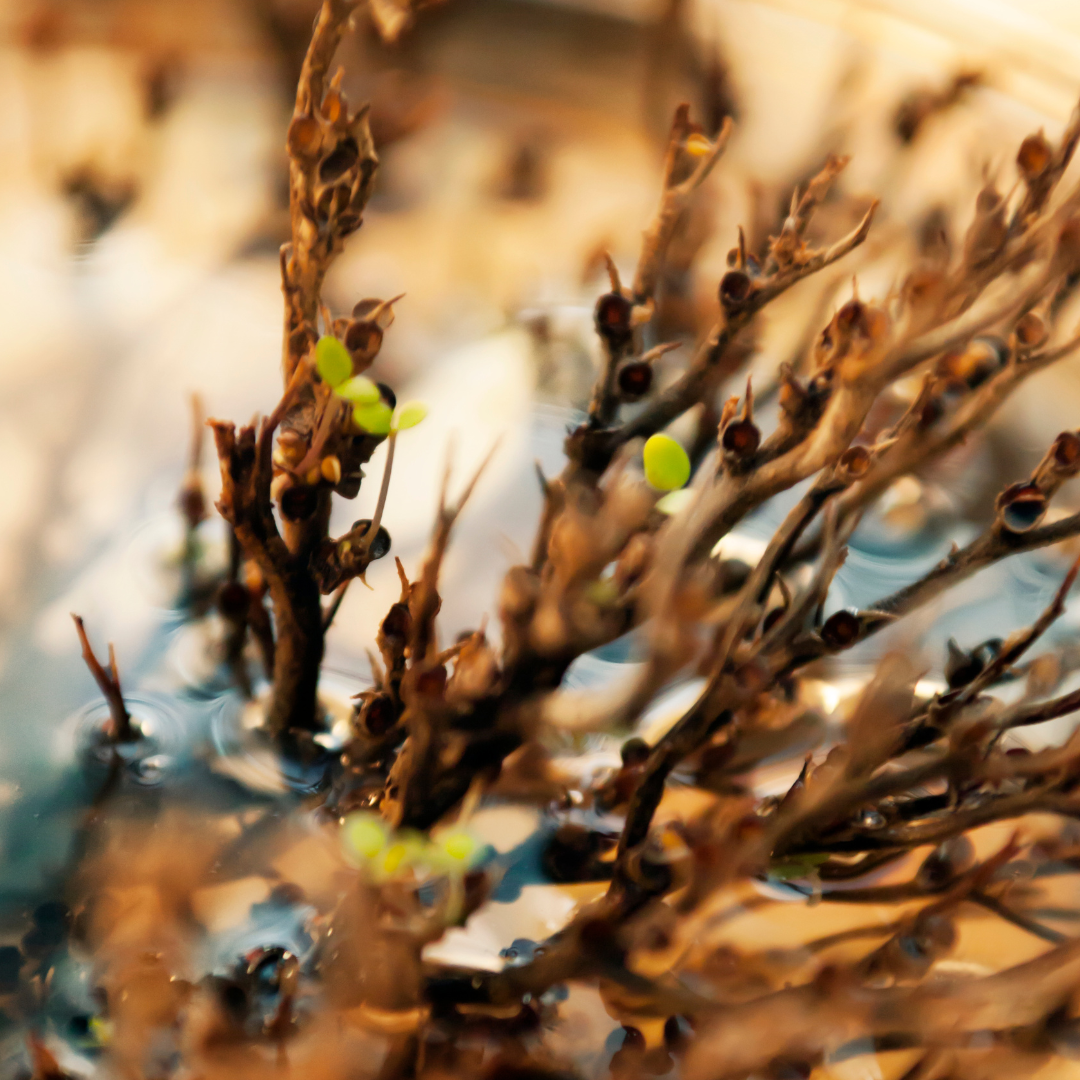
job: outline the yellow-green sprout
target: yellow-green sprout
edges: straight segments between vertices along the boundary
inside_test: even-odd
[[[404,404],[397,409],[393,421],[393,430],[400,431],[408,429],[417,425],[424,420],[428,413],[428,407],[420,401],[411,401]]]
[[[381,399],[375,403],[358,405],[353,409],[353,418],[357,426],[374,435],[386,435],[390,432],[392,417],[392,411],[389,405]]]
[[[451,876],[460,876],[466,873],[482,860],[487,846],[476,835],[466,828],[455,826],[442,831],[433,837],[426,853],[426,859],[433,869]]]
[[[323,381],[333,388],[338,387],[352,376],[352,361],[350,353],[339,339],[329,335],[325,335],[318,340],[315,348],[316,368]]]
[[[425,843],[422,837],[409,831],[402,831],[391,836],[387,844],[370,862],[370,867],[377,880],[388,880],[403,873],[424,861]]]
[[[646,478],[651,485],[659,490],[670,491],[683,487],[689,479],[691,468],[687,453],[677,441],[662,433],[651,436],[645,444],[643,454],[644,469]]]
[[[375,382],[363,375],[359,375],[351,377],[335,387],[335,393],[355,406],[370,405],[378,403],[381,397],[379,388]]]
[[[358,811],[346,816],[342,828],[342,839],[346,853],[354,862],[369,863],[385,851],[390,841],[390,833],[384,821],[379,815],[370,812]]]

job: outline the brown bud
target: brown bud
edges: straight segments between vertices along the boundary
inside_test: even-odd
[[[1042,519],[1046,512],[1048,504],[1045,495],[1037,486],[1028,482],[1021,482],[1011,486],[1001,493],[996,500],[996,507],[1001,524],[1009,532],[1022,533],[1034,528]]]
[[[1049,331],[1044,319],[1033,310],[1023,315],[1016,324],[1014,331],[1017,346],[1025,351],[1037,348],[1043,344],[1048,337]]]
[[[721,444],[725,453],[737,458],[748,458],[756,452],[760,444],[760,432],[756,425],[750,420],[734,420],[726,425],[721,436]]]
[[[396,722],[392,701],[387,694],[373,694],[362,704],[357,717],[357,721],[362,730],[372,737],[377,738],[381,737],[389,732]]]
[[[370,363],[379,352],[383,339],[383,330],[375,321],[360,319],[352,322],[345,331],[343,342],[352,355],[355,363]]]
[[[848,475],[857,478],[863,476],[869,468],[872,460],[869,450],[864,446],[857,445],[848,448],[841,456],[839,460],[839,469]]]
[[[623,366],[618,373],[618,386],[622,396],[629,399],[636,399],[648,393],[652,385],[653,373],[651,365],[644,361],[634,361]]]
[[[999,338],[991,336],[976,337],[965,347],[947,354],[938,362],[938,373],[954,383],[959,383],[973,389],[985,382],[1008,362],[1010,351],[1007,344]]]
[[[719,284],[719,300],[725,312],[731,314],[740,310],[750,297],[753,290],[753,283],[749,275],[740,270],[731,270],[724,274]]]
[[[1062,470],[1074,471],[1080,467],[1080,435],[1075,432],[1067,431],[1058,435],[1051,449],[1055,464]]]
[[[294,485],[285,489],[281,494],[280,503],[281,513],[287,520],[295,522],[306,520],[314,514],[318,503],[318,491],[313,487],[302,485]]]
[[[843,609],[836,612],[827,619],[821,628],[820,635],[823,642],[831,648],[843,648],[853,644],[857,641],[861,630],[861,621],[857,615],[849,611]]]
[[[318,154],[321,143],[321,130],[317,121],[309,116],[300,116],[295,118],[290,125],[287,136],[287,146],[290,156],[308,159],[312,159]]]
[[[399,602],[392,605],[383,620],[380,627],[380,634],[386,638],[404,642],[411,632],[412,621],[408,606],[403,603]]]
[[[1042,175],[1049,166],[1052,158],[1052,149],[1042,130],[1026,137],[1021,144],[1017,155],[1016,162],[1021,174],[1028,183]]]
[[[610,291],[599,298],[595,311],[595,324],[598,333],[613,346],[620,347],[628,342],[632,334],[632,303],[620,293]]]

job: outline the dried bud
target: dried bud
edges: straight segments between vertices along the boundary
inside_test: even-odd
[[[361,705],[357,718],[357,724],[365,733],[374,738],[380,738],[388,733],[393,727],[396,721],[393,704],[389,696],[385,694],[372,694]]]
[[[850,477],[855,478],[862,477],[869,469],[872,459],[870,451],[864,446],[857,445],[848,448],[841,456],[838,463],[838,470]]]
[[[632,303],[620,293],[610,291],[599,298],[595,311],[595,321],[597,332],[614,348],[623,347],[632,337]]]
[[[376,322],[364,319],[352,321],[345,332],[343,340],[345,346],[352,355],[354,363],[369,364],[379,352],[383,339],[383,330]]]
[[[1042,316],[1033,311],[1029,311],[1018,320],[1014,329],[1014,334],[1018,350],[1026,352],[1039,347],[1045,342],[1049,334],[1049,329]]]
[[[756,425],[750,420],[735,420],[726,425],[721,436],[721,445],[726,454],[738,459],[746,459],[755,454],[760,444],[760,432]]]
[[[315,488],[305,485],[294,485],[287,488],[282,492],[279,503],[282,515],[287,521],[298,522],[306,520],[314,514],[318,504],[318,493]]]
[[[938,374],[955,384],[961,384],[972,389],[978,387],[1007,364],[1010,354],[1009,346],[1001,338],[990,336],[976,337],[964,348],[947,354],[941,358],[937,366]]]
[[[850,611],[842,610],[836,612],[827,619],[821,628],[820,635],[823,642],[831,648],[843,648],[849,646],[857,641],[861,630],[861,621],[857,615]]]
[[[1049,166],[1052,159],[1052,149],[1041,129],[1039,132],[1028,136],[1022,142],[1017,155],[1016,162],[1020,172],[1026,182],[1030,183],[1041,176]]]
[[[719,300],[722,307],[727,314],[734,314],[742,309],[750,297],[753,290],[753,282],[748,274],[740,270],[731,270],[724,274],[719,284]]]
[[[1012,533],[1023,533],[1035,527],[1041,521],[1047,510],[1048,502],[1043,492],[1034,483],[1022,482],[1011,486],[1001,493],[996,500],[996,508],[1002,527]]]
[[[1051,454],[1055,463],[1059,469],[1073,473],[1080,467],[1080,435],[1075,432],[1067,431],[1058,435],[1051,449]]]
[[[295,118],[290,125],[287,136],[287,146],[290,156],[311,160],[318,154],[321,144],[321,130],[317,121],[309,116],[300,116]]]
[[[634,361],[623,366],[618,373],[618,385],[620,392],[623,397],[631,400],[639,398],[648,393],[652,385],[653,373],[651,365],[644,361]]]
[[[380,627],[380,635],[388,640],[403,643],[407,640],[411,632],[412,620],[407,604],[400,602],[392,604]]]

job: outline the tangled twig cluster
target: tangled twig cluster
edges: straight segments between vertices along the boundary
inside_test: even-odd
[[[941,459],[986,424],[1018,385],[1080,347],[1057,322],[1080,277],[1080,189],[1058,190],[1080,137],[1080,109],[1055,145],[1039,132],[1020,145],[1018,195],[984,185],[959,255],[927,254],[886,302],[851,297],[816,336],[802,364],[781,370],[774,430],[761,430],[751,387],[720,404],[721,388],[752,353],[758,313],[792,287],[853,253],[869,236],[876,202],[847,235],[817,247],[811,227],[848,161],[835,156],[798,192],[765,250],[750,251],[741,232],[719,285],[719,317],[675,378],[661,387],[652,366],[668,347],[651,336],[666,252],[683,214],[723,153],[732,122],[710,139],[681,107],[671,128],[660,203],[629,287],[609,259],[610,289],[595,306],[603,360],[585,420],[568,435],[563,474],[541,479],[545,502],[530,563],[510,569],[500,595],[501,644],[479,629],[441,648],[437,628],[441,563],[476,476],[451,500],[448,469],[429,553],[415,580],[397,563],[402,592],[379,626],[374,686],[363,695],[321,801],[321,836],[363,835],[361,857],[321,900],[312,966],[258,956],[231,982],[161,998],[169,1024],[188,1024],[192,1075],[213,1075],[216,1048],[269,1040],[286,1057],[320,1007],[358,1023],[381,1052],[330,1074],[562,1076],[570,1069],[547,1039],[558,1026],[558,988],[568,982],[596,984],[613,1014],[636,1019],[610,1066],[618,1076],[666,1072],[675,1056],[690,1080],[806,1075],[839,1048],[910,1050],[909,1078],[1032,1073],[1053,1055],[1074,1053],[1080,1028],[1080,946],[1025,910],[1042,877],[1074,868],[1078,847],[1063,822],[1079,816],[1080,734],[1044,751],[1019,753],[1001,741],[1008,731],[1077,712],[1080,690],[1053,696],[1073,666],[1066,655],[1028,658],[1063,609],[1077,566],[1035,624],[968,652],[952,646],[945,690],[926,693],[911,659],[890,654],[862,692],[835,744],[780,796],[761,797],[739,780],[758,762],[797,744],[807,712],[804,677],[998,560],[1080,536],[1080,513],[1054,517],[1050,501],[1080,469],[1080,434],[1060,433],[1030,476],[1001,490],[986,530],[910,584],[863,609],[821,613],[850,536],[893,483]],[[212,421],[223,478],[219,509],[235,534],[235,559],[223,596],[235,634],[254,633],[271,683],[264,726],[284,754],[309,755],[323,722],[317,694],[324,635],[349,582],[390,549],[380,525],[400,416],[392,390],[364,379],[393,317],[393,301],[361,300],[348,318],[333,317],[319,297],[329,264],[360,223],[378,168],[364,108],[352,113],[329,66],[356,0],[325,0],[308,50],[289,133],[292,239],[282,250],[285,391],[278,405],[257,427]],[[538,802],[555,810],[544,864],[557,880],[609,882],[558,934],[493,971],[449,968],[424,959],[424,947],[483,906],[494,879],[466,858],[459,871],[425,861],[417,834],[467,820],[483,798]],[[708,943],[734,897],[769,879],[815,903],[896,903],[898,917],[777,951]],[[688,672],[704,680],[695,701],[658,736],[626,740],[621,769],[577,793],[550,750],[569,731],[629,731],[666,686]],[[957,919],[974,905],[1050,944],[1036,959],[989,975],[958,974],[938,965],[955,945]],[[641,445],[686,416],[699,427],[689,489],[665,500],[640,472]],[[573,660],[635,630],[644,660],[617,689],[572,694],[561,685]],[[752,569],[718,555],[718,543],[758,507],[810,480]],[[355,497],[365,465],[384,438],[391,443],[377,512],[338,538],[329,535],[331,497]],[[675,775],[709,796],[694,814],[660,814]],[[981,855],[972,830],[1038,813],[1032,824]],[[93,904],[87,940],[106,954],[120,923]],[[248,1010],[257,980],[269,978],[279,1003],[253,1027]],[[993,691],[1024,674],[1027,691],[1007,705]],[[595,823],[622,820],[617,836]],[[867,876],[891,868],[885,885]]]

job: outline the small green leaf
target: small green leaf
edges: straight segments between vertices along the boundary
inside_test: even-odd
[[[664,434],[655,434],[647,440],[644,448],[643,459],[646,478],[651,485],[660,490],[669,491],[684,487],[690,476],[690,462],[685,450],[677,441]]]
[[[433,838],[427,857],[433,868],[453,875],[465,873],[484,858],[488,847],[468,829],[460,827],[452,827]]]
[[[672,491],[660,498],[655,505],[655,509],[667,515],[674,515],[680,512],[693,501],[695,496],[693,490],[683,489]]]
[[[343,839],[346,849],[353,857],[361,859],[372,859],[386,848],[389,837],[388,830],[379,815],[368,812],[360,811],[349,815],[345,820],[342,832]]]
[[[428,413],[428,408],[424,403],[417,401],[410,401],[399,407],[396,413],[394,421],[394,430],[401,431],[415,426],[424,420]]]
[[[352,360],[348,351],[340,340],[330,335],[325,335],[318,340],[315,349],[317,371],[324,382],[333,388],[336,388],[352,376]]]
[[[385,401],[380,400],[374,403],[356,406],[353,411],[353,418],[356,425],[373,435],[385,435],[389,433],[392,419],[392,411]]]
[[[370,379],[362,375],[358,375],[346,380],[334,388],[336,394],[355,405],[368,405],[376,403],[380,400],[380,392],[378,386]]]

